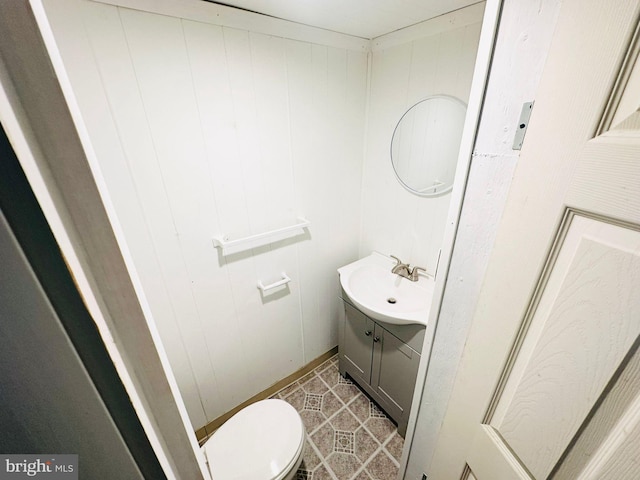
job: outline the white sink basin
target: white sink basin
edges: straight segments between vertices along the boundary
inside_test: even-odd
[[[413,282],[396,274],[392,274],[391,270],[396,263],[393,259],[374,251],[372,254],[357,261],[338,269],[341,285],[350,302],[368,316],[375,320],[398,325],[411,324],[426,324],[428,318],[433,290],[433,282],[431,278],[421,276],[417,282]]]

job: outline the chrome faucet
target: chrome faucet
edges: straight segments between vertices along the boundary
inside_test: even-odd
[[[426,268],[416,266],[411,269],[409,264],[402,263],[400,259],[392,255],[390,256],[397,261],[396,265],[392,268],[391,273],[396,274],[409,280],[415,282],[419,280],[419,271],[422,271],[426,273]]]
[[[397,261],[396,265],[392,268],[391,273],[396,274],[405,278],[409,279],[411,274],[410,271],[409,264],[402,263],[402,261],[398,258],[392,255],[390,256]]]
[[[414,266],[410,273],[409,280],[414,282],[419,280],[419,272],[420,270],[426,273],[426,269],[421,267]]]

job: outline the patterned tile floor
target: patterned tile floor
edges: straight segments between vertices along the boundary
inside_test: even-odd
[[[404,439],[397,434],[396,427],[378,407],[352,382],[339,374],[337,354],[305,376],[276,393],[272,398],[281,398],[293,405],[301,415],[307,431],[307,443],[302,463],[295,480],[396,480]]]

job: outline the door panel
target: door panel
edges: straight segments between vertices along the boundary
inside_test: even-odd
[[[640,195],[639,140],[640,129],[621,132],[609,132],[588,142],[581,152],[580,160],[572,177],[565,201],[566,205],[578,209],[609,218],[632,222],[636,224],[640,223],[640,210],[637,205]]]
[[[593,468],[580,477],[580,480],[584,479],[601,480],[619,480],[625,478],[637,478],[638,472],[638,455],[637,451],[640,444],[640,424],[637,420],[638,414],[638,409],[634,407],[635,419],[632,428],[625,427],[623,422],[618,430],[621,434],[622,442],[612,444],[610,449],[611,455],[609,456],[603,455],[604,460],[601,465],[595,464]],[[622,429],[628,428],[629,432],[623,432]]]
[[[498,234],[435,453],[430,480],[474,477],[478,480],[523,479],[603,479],[629,480],[640,478],[640,460],[637,449],[640,438],[640,390],[638,348],[640,341],[640,100],[640,73],[635,65],[640,49],[640,0],[623,0],[612,3],[595,0],[564,0],[528,131]]]
[[[576,441],[568,451],[558,470],[552,475],[552,479],[575,479],[628,478],[621,474],[617,477],[611,477],[612,472],[617,472],[630,467],[628,461],[637,463],[637,454],[629,454],[629,447],[637,451],[636,434],[624,437],[624,430],[637,430],[640,416],[640,351],[636,340],[636,344],[632,349],[634,353],[621,370],[615,381],[610,387],[600,406],[586,424]],[[620,448],[614,448],[620,443]]]
[[[547,478],[629,352],[640,333],[640,232],[576,215],[566,220],[571,223],[528,329],[527,334],[496,407],[490,426],[480,431],[498,450],[514,453],[517,459],[510,462],[517,471],[519,462],[534,478]],[[474,472],[473,459],[468,462]]]
[[[508,446],[501,437],[498,431],[491,426],[482,424],[477,427],[477,431],[471,448],[468,454],[467,461],[467,465],[472,470],[467,469],[465,473],[474,478],[480,479],[503,480],[531,480],[532,477],[526,469],[520,462],[517,457],[513,455]]]

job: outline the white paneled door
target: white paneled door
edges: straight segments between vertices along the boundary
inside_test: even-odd
[[[613,2],[569,0],[563,3],[524,147],[498,234],[478,306],[436,450],[435,459],[429,480],[472,478],[479,480],[554,479],[630,480],[640,478],[640,222],[640,66],[635,65],[640,49],[638,22],[640,2],[631,0]]]

